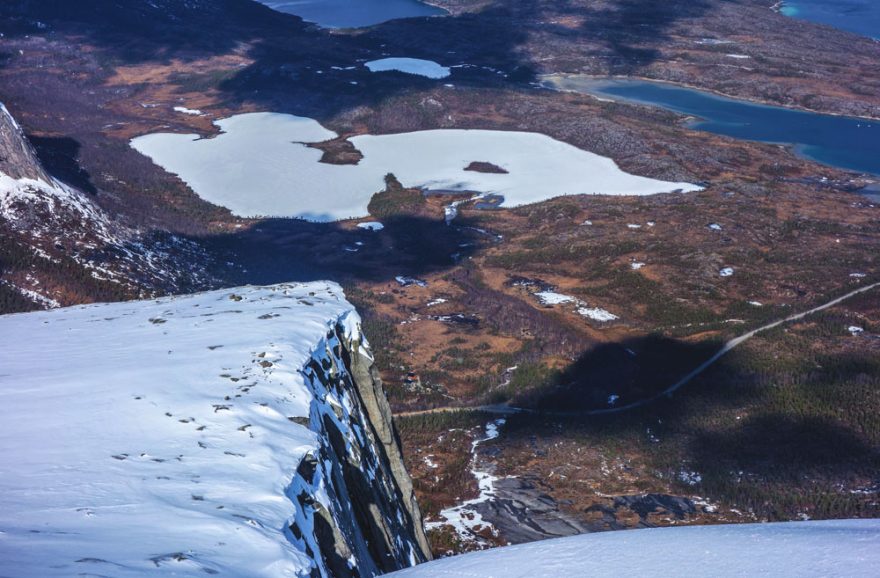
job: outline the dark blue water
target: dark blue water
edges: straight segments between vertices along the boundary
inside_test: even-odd
[[[558,89],[569,90],[657,106],[699,118],[689,124],[692,128],[746,140],[793,145],[796,153],[815,161],[836,167],[880,175],[880,122],[854,118],[813,113],[751,103],[718,96],[709,93],[662,83],[632,80],[598,80],[579,77],[564,77],[551,79],[548,84]]]
[[[781,12],[787,16],[829,25],[861,35],[880,39],[880,0],[792,0],[784,2]]]
[[[423,3],[417,0],[257,0],[276,10],[300,16],[305,20],[327,28],[353,28],[369,26],[391,20],[401,18],[447,14],[444,10]]]

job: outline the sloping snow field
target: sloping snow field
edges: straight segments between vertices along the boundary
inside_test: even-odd
[[[315,433],[291,419],[308,419],[315,394],[299,372],[332,327],[341,323],[351,335],[358,331],[358,317],[338,286],[329,282],[220,291],[153,301],[87,306],[0,317],[0,535],[0,576],[211,576],[308,576],[310,559],[286,529],[298,513],[288,491],[302,456],[320,445]]]
[[[194,134],[155,133],[132,139],[132,146],[169,172],[179,175],[202,199],[228,208],[236,215],[249,217],[284,216],[326,222],[368,215],[367,206],[372,195],[384,188],[384,175],[392,172],[405,186],[439,190],[470,191],[504,196],[503,206],[510,207],[539,202],[556,196],[579,194],[646,195],[667,192],[700,190],[693,184],[667,182],[626,174],[611,160],[538,133],[483,130],[434,130],[388,135],[363,135],[349,139],[364,156],[358,165],[334,165],[320,162],[323,152],[305,145],[337,137],[313,119],[277,113],[248,113],[216,121],[223,134],[207,139]],[[463,170],[473,161],[490,162],[507,170],[509,174],[492,174]]]
[[[880,568],[880,520],[836,520],[830,521],[685,527],[595,533],[523,544],[446,558],[390,574],[396,578],[426,578],[457,577],[480,578],[548,578],[606,576],[632,576],[666,578],[672,576],[741,577],[824,576],[859,577],[877,576]]]

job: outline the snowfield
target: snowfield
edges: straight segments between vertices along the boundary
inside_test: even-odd
[[[4,425],[0,445],[0,575],[22,577],[87,576],[261,576],[284,577],[307,575],[313,565],[302,540],[295,539],[288,528],[293,521],[311,538],[309,517],[294,502],[301,491],[325,505],[328,498],[322,481],[315,487],[298,485],[297,468],[303,457],[321,443],[307,425],[316,403],[336,403],[345,417],[350,409],[349,401],[323,390],[301,370],[312,357],[337,363],[324,354],[332,344],[327,331],[341,324],[350,339],[359,340],[359,318],[335,283],[312,283],[243,288],[152,301],[78,307],[0,317],[0,421]]]
[[[441,65],[434,61],[414,58],[400,57],[392,57],[366,62],[363,64],[372,72],[377,72],[396,71],[425,77],[435,79],[440,79],[448,77],[451,73],[450,68]]]
[[[367,216],[367,206],[372,195],[384,189],[384,176],[391,172],[406,186],[432,190],[465,191],[503,196],[505,208],[543,201],[557,196],[581,194],[637,195],[700,190],[695,184],[667,182],[631,175],[618,168],[614,161],[538,133],[507,131],[445,129],[386,135],[362,135],[349,139],[364,156],[358,165],[334,165],[320,162],[322,151],[305,146],[337,137],[313,119],[277,113],[246,113],[215,122],[223,133],[206,139],[194,134],[155,133],[132,139],[132,146],[169,172],[176,174],[203,199],[231,210],[236,215],[245,217],[284,216],[324,222]],[[463,170],[473,161],[490,162],[507,170],[509,174],[494,174]]]
[[[836,576],[845,577],[876,576],[880,565],[880,520],[836,520],[832,521],[685,527],[607,532],[581,535],[512,546],[446,558],[390,574],[396,578],[427,578],[458,577],[479,578],[547,578],[605,576],[631,576],[664,578],[671,576],[753,577],[758,576]]]

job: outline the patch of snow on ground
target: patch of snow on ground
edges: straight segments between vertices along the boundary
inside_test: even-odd
[[[471,472],[478,482],[479,496],[456,506],[442,510],[439,514],[441,521],[426,522],[425,527],[429,530],[448,525],[453,527],[457,535],[462,541],[474,543],[481,547],[485,547],[478,533],[488,528],[494,534],[498,533],[491,524],[483,520],[482,515],[473,507],[494,498],[495,492],[495,482],[499,479],[490,472],[479,470],[477,449],[480,444],[496,438],[500,435],[500,429],[506,422],[506,418],[499,418],[487,424],[485,430],[485,435],[473,441],[471,447]]]
[[[441,65],[435,61],[414,58],[400,57],[390,57],[363,63],[372,72],[377,72],[396,71],[425,77],[435,79],[440,79],[448,77],[451,73],[450,68]]]
[[[196,109],[192,109],[182,106],[176,106],[172,109],[175,111],[184,114],[196,116],[200,116],[204,113],[200,110]]]
[[[748,304],[757,307],[761,307],[764,305],[760,302],[756,301],[749,301]]]
[[[548,291],[541,291],[534,294],[543,305],[555,305],[577,301],[574,297],[562,294],[547,290]]]
[[[582,306],[577,309],[578,314],[595,321],[606,322],[616,320],[620,317],[611,313],[606,310],[599,308],[593,308]]]
[[[630,263],[631,269],[635,270],[639,270],[645,266],[645,262],[639,262],[635,261]]]
[[[708,225],[708,228],[715,231],[720,231],[722,230],[722,226],[716,223],[712,223]]]
[[[851,335],[855,336],[864,333],[864,328],[857,326],[850,326],[846,329]]]
[[[590,307],[584,302],[572,296],[563,294],[550,290],[543,290],[532,294],[545,306],[551,306],[572,303],[576,306],[576,312],[583,317],[600,322],[607,322],[619,319],[619,317],[602,308],[594,307]]]
[[[734,273],[734,269],[730,267],[725,267],[719,271],[719,275],[722,277],[729,277],[733,275]]]
[[[364,222],[358,224],[357,227],[363,229],[373,231],[380,231],[384,229],[384,225],[382,223],[374,221]]]
[[[664,578],[671,575],[732,577],[767,576],[816,577],[820,576],[863,577],[875,576],[880,564],[880,520],[863,519],[798,522],[679,527],[593,533],[517,545],[446,558],[391,574],[395,578],[424,578],[442,576],[467,576],[471,578],[557,578],[569,576],[638,576],[646,578]]]
[[[0,575],[41,577],[87,575],[137,576],[160,575],[308,576],[311,560],[287,530],[297,511],[294,498],[285,494],[303,456],[320,448],[317,435],[289,418],[308,418],[315,393],[300,371],[330,328],[342,322],[354,339],[358,334],[356,314],[336,283],[311,283],[244,288],[149,301],[78,307],[0,317],[0,418],[6,435],[0,436]]]
[[[429,301],[426,305],[426,307],[432,307],[437,305],[442,304],[447,302],[447,299],[441,298],[436,298],[436,299]]]
[[[405,276],[396,276],[395,280],[400,286],[405,287],[414,285],[421,287],[427,287],[427,282],[423,280],[411,277]]]
[[[701,189],[693,184],[666,182],[625,173],[611,160],[538,133],[507,131],[444,129],[387,135],[360,135],[349,140],[364,156],[357,165],[334,165],[320,162],[323,152],[305,145],[329,140],[338,136],[310,118],[274,113],[247,113],[214,122],[223,133],[208,139],[195,134],[156,133],[135,138],[130,144],[166,170],[179,176],[203,199],[231,210],[238,217],[285,216],[324,222],[366,216],[370,197],[384,188],[384,176],[392,172],[404,186],[447,191],[465,191],[500,195],[504,207],[516,207],[563,195],[589,194],[642,195]],[[508,169],[507,175],[462,170],[476,157]]]
[[[689,485],[693,486],[702,483],[702,476],[698,472],[692,471],[683,470],[679,472],[678,477],[680,481]]]
[[[36,303],[47,308],[52,309],[60,307],[60,303],[59,302],[36,291],[16,286],[10,283],[10,285],[27,298]]]

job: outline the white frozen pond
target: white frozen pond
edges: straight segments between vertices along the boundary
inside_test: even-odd
[[[446,11],[423,3],[417,0],[257,0],[277,11],[297,15],[305,20],[326,28],[353,28],[369,26],[390,20],[402,18],[443,15]]]
[[[378,72],[397,71],[409,74],[417,75],[435,79],[441,79],[450,76],[450,69],[433,61],[413,58],[399,57],[392,57],[366,62],[365,65],[371,72]]]
[[[201,198],[231,210],[235,215],[249,217],[295,217],[324,222],[366,216],[370,197],[384,188],[384,176],[391,172],[406,186],[437,190],[470,191],[503,195],[503,206],[510,207],[539,202],[562,195],[586,194],[637,195],[700,190],[693,184],[667,182],[626,174],[611,160],[537,133],[482,130],[435,130],[389,135],[363,135],[349,139],[365,155],[358,165],[333,165],[320,162],[322,151],[304,145],[337,137],[313,119],[277,113],[248,113],[216,121],[223,134],[207,139],[194,134],[158,133],[134,138],[130,144],[169,172],[179,175]],[[489,162],[505,169],[508,174],[492,174],[463,170],[474,161]]]

